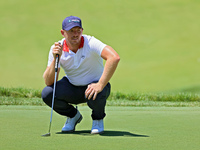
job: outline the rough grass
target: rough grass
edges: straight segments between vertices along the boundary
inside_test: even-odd
[[[10,88],[0,87],[0,96],[4,96],[11,97],[20,98],[18,97],[23,98],[30,98],[41,97],[41,92],[42,91],[33,89],[19,88]]]
[[[178,107],[199,107],[200,105],[200,96],[199,94],[191,93],[178,93],[174,94],[154,93],[133,93],[125,94],[121,92],[111,92],[107,102],[107,105],[112,106],[162,106],[169,107],[173,106]],[[0,105],[36,105],[40,106],[44,104],[41,98],[41,90],[30,89],[22,88],[10,88],[0,87]]]

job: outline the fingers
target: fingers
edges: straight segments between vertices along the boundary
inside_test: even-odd
[[[86,94],[85,94],[87,99],[90,100],[94,94],[96,92],[94,90],[90,89],[91,90],[87,90]],[[94,97],[93,98],[94,100]]]
[[[90,100],[95,92],[94,91],[89,85],[85,92],[85,97],[89,100]]]
[[[56,49],[61,49],[62,47],[61,43],[57,42],[54,43]]]
[[[92,85],[88,85],[88,87],[85,92],[85,96],[89,101],[93,96],[93,100],[95,100],[97,96],[100,91],[97,86],[94,86],[97,84],[90,84]]]
[[[95,100],[98,93],[99,92],[96,92],[93,90],[89,91],[86,93],[86,97],[89,101],[93,96],[93,100]]]
[[[55,42],[54,45],[55,45],[52,52],[54,56],[55,59],[56,55],[57,54],[61,56],[62,54],[62,46],[59,42]]]
[[[93,96],[93,100],[95,100],[97,96],[98,92],[95,92]]]

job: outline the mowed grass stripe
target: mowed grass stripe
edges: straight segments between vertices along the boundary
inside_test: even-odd
[[[199,141],[200,137],[198,133],[200,129],[199,123],[200,109],[199,107],[193,108],[179,108],[145,107],[147,108],[141,107],[106,107],[106,111],[107,115],[105,119],[105,134],[101,135],[91,135],[90,132],[92,121],[90,116],[91,110],[85,106],[78,107],[83,116],[83,121],[77,125],[77,131],[73,134],[60,134],[61,129],[66,119],[66,118],[55,113],[53,114],[52,133],[51,137],[41,137],[41,135],[47,132],[49,123],[50,109],[46,107],[41,106],[0,106],[0,117],[1,119],[0,124],[1,128],[0,143],[2,149],[11,149],[15,150],[22,149],[83,149],[91,150],[95,149],[99,150],[103,149],[108,150],[112,149],[117,150],[128,149],[126,150],[138,149],[143,150],[158,149],[162,150],[175,149],[180,149],[185,150],[192,149],[194,150],[200,147]]]

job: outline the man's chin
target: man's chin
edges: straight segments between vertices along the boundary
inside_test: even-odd
[[[75,45],[78,44],[79,44],[79,40],[71,40],[71,44]]]

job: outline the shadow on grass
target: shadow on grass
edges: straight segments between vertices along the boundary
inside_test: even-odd
[[[149,137],[148,135],[144,135],[136,134],[125,131],[105,131],[101,134],[98,135],[103,136],[111,136],[116,137],[120,136],[129,137]],[[92,131],[88,130],[80,130],[82,131],[77,131],[70,133],[57,132],[56,134],[71,134],[78,135],[89,136],[93,136],[93,134],[89,133]]]

